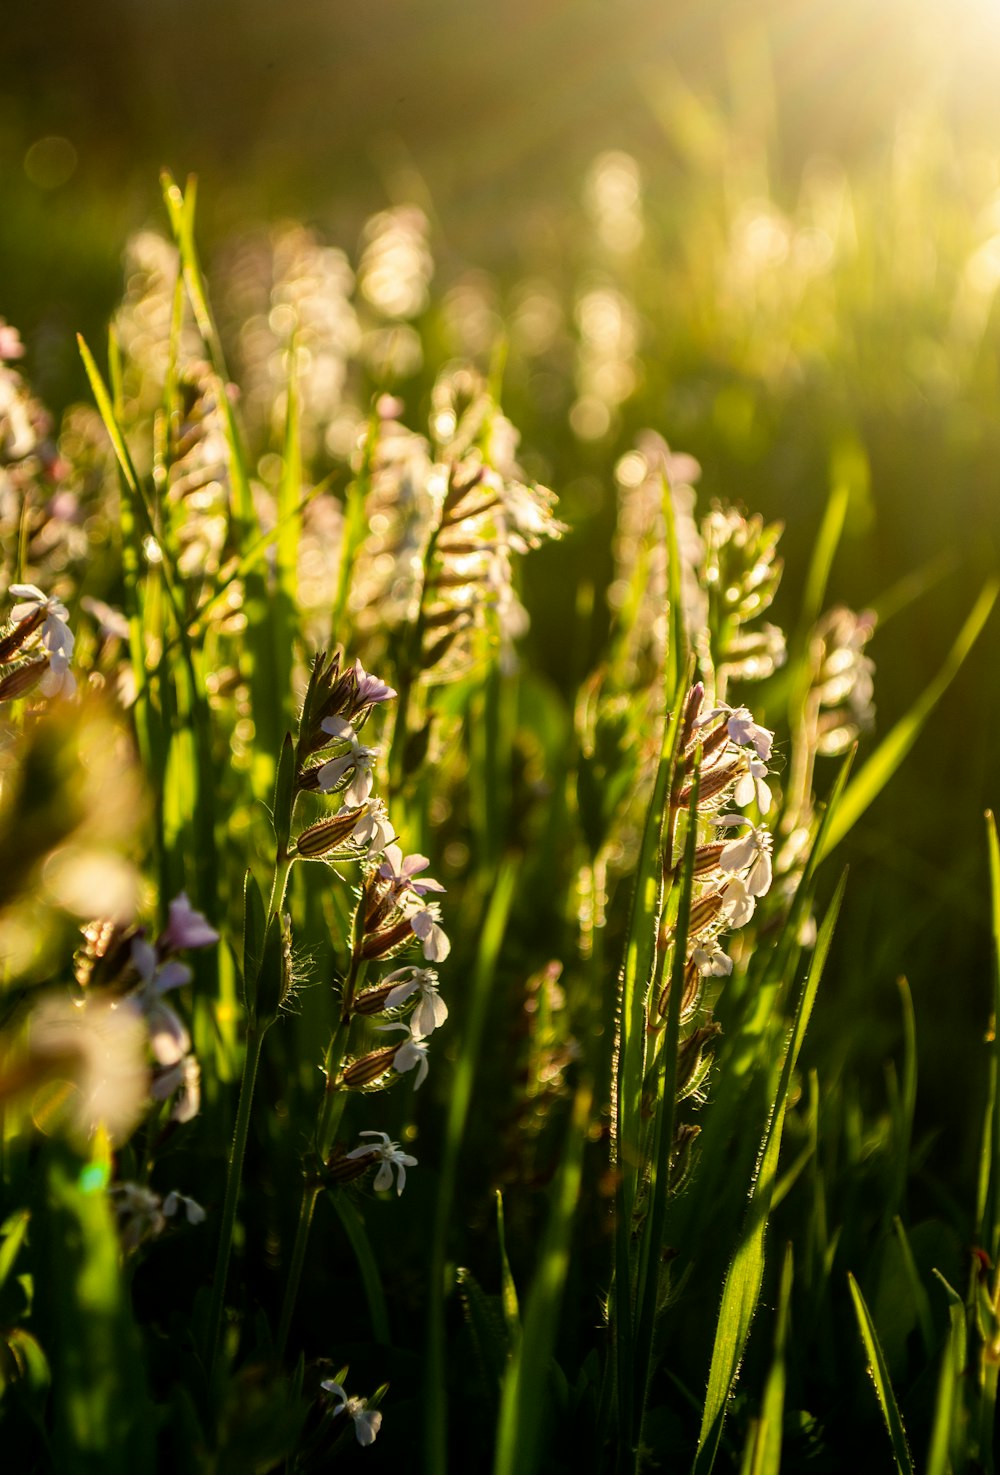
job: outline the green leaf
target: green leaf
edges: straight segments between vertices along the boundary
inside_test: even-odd
[[[248,869],[245,875],[244,888],[244,916],[242,969],[245,1003],[249,1012],[253,1014],[255,1005],[257,985],[263,961],[267,918],[263,896],[252,872]]]
[[[867,1359],[869,1372],[873,1380],[880,1408],[891,1440],[896,1468],[900,1475],[913,1475],[913,1466],[902,1421],[888,1374],[888,1369],[875,1327],[860,1289],[850,1271],[847,1278]]]
[[[967,1334],[965,1310],[962,1300],[940,1275],[938,1275],[949,1296],[949,1330],[941,1361],[935,1405],[935,1411],[926,1466],[927,1475],[951,1475],[952,1469],[960,1467],[961,1457],[956,1455],[953,1466],[952,1454],[957,1432],[956,1427],[961,1409],[962,1390],[967,1358]]]
[[[712,1469],[722,1432],[727,1405],[739,1371],[759,1299],[763,1280],[766,1230],[776,1178],[785,1115],[797,1061],[832,939],[847,880],[844,872],[820,929],[810,969],[801,991],[775,1095],[752,1183],[746,1219],[724,1285],[694,1470],[696,1475],[705,1475]]]
[[[956,676],[986,622],[1000,591],[1000,582],[991,579],[983,588],[940,670],[908,712],[893,728],[859,771],[847,789],[832,820],[825,838],[821,858],[831,851],[842,841],[889,781],[913,746],[929,716]]]
[[[498,1398],[508,1358],[509,1340],[502,1317],[498,1313],[494,1299],[486,1296],[470,1270],[459,1267],[457,1278],[462,1298],[466,1321],[488,1393],[493,1403]]]
[[[30,1218],[29,1210],[23,1209],[11,1215],[0,1228],[0,1234],[3,1238],[0,1247],[0,1289],[5,1284],[27,1235]]]

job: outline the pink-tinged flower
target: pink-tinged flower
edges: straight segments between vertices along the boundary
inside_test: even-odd
[[[415,1037],[410,1030],[408,1025],[401,1023],[394,1023],[376,1027],[381,1032],[402,1030],[410,1036],[396,1050],[392,1063],[393,1068],[399,1075],[416,1068],[415,1091],[422,1085],[428,1074],[427,1046],[426,1041]]]
[[[425,961],[440,962],[447,958],[450,952],[450,941],[440,923],[440,909],[437,903],[429,903],[410,915],[410,927],[421,943]]]
[[[412,1039],[422,1039],[428,1036],[447,1019],[448,1009],[438,992],[438,977],[435,970],[409,966],[393,971],[383,981],[388,983],[398,979],[398,983],[385,998],[384,1005],[386,1009],[395,1008],[407,1001],[414,993],[419,992],[420,998],[416,1008],[410,1017],[409,1023]]]
[[[4,320],[0,319],[0,362],[16,360],[24,356],[24,347],[21,341],[19,331]]]
[[[359,845],[367,846],[369,856],[374,856],[385,851],[395,838],[395,833],[387,812],[384,801],[376,798],[370,801],[351,833],[351,839]]]
[[[368,1446],[373,1443],[381,1427],[382,1415],[379,1410],[368,1410],[366,1398],[348,1397],[342,1386],[333,1380],[324,1380],[320,1386],[325,1391],[335,1394],[339,1401],[332,1411],[334,1418],[343,1411],[354,1421],[357,1440],[360,1445]]]
[[[204,915],[192,908],[186,893],[182,892],[169,903],[168,924],[158,939],[157,947],[161,954],[185,949],[209,947],[217,943],[220,935],[208,922]]]
[[[446,889],[437,881],[429,877],[417,882],[414,877],[429,866],[430,862],[428,858],[418,854],[409,855],[404,858],[401,848],[397,843],[386,845],[385,860],[379,868],[379,876],[392,881],[400,893],[411,892],[419,898],[430,891],[442,893]]]
[[[354,672],[357,686],[356,708],[383,702],[396,697],[396,691],[384,683],[377,677],[372,674],[365,672],[359,658],[355,664]]]
[[[363,1138],[381,1138],[380,1143],[361,1146],[345,1154],[347,1159],[357,1159],[370,1156],[381,1161],[373,1186],[376,1191],[383,1191],[391,1187],[395,1170],[397,1196],[401,1195],[405,1184],[406,1168],[418,1165],[416,1158],[399,1150],[399,1144],[391,1140],[385,1132],[366,1130],[358,1134]]]
[[[722,716],[726,716],[728,738],[738,746],[751,746],[755,748],[759,759],[766,761],[771,755],[774,733],[756,723],[746,707],[733,708],[724,702],[698,719],[696,726],[703,726]]]

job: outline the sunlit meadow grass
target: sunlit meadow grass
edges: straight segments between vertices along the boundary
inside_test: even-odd
[[[574,591],[575,624],[558,630],[563,686],[532,665],[524,576],[574,533],[572,514],[521,468],[518,433],[504,414],[505,344],[487,334],[458,362],[435,342],[427,220],[410,208],[374,218],[357,265],[297,227],[234,249],[212,306],[195,247],[195,191],[164,181],[171,242],[151,233],[131,243],[125,296],[106,349],[80,343],[95,408],[72,410],[56,443],[21,368],[17,334],[0,325],[3,747],[0,753],[3,1177],[0,1316],[5,1454],[20,1471],[323,1471],[338,1460],[406,1470],[843,1470],[992,1470],[999,1338],[1000,1110],[994,1042],[969,1042],[969,1068],[991,1078],[978,1190],[953,1221],[909,1221],[917,1066],[912,1001],[900,981],[901,1048],[881,1108],[865,1113],[842,1060],[801,1054],[846,893],[837,848],[899,769],[987,621],[997,586],[974,589],[944,664],[887,732],[873,733],[878,620],[827,598],[833,565],[860,478],[845,450],[798,579],[802,607],[785,632],[767,618],[782,576],[780,525],[698,492],[699,464],[647,429],[617,463],[611,587]],[[582,332],[569,414],[582,446],[604,435],[634,387],[628,302],[608,279],[578,296]],[[612,258],[641,242],[628,159],[609,155],[595,175],[592,205]],[[1000,936],[1000,865],[992,822],[981,880]],[[435,374],[422,404],[402,393],[415,365]],[[593,604],[607,600],[607,636],[590,662]],[[772,307],[793,338],[805,322],[800,299]],[[694,273],[736,270],[719,251],[691,261]],[[544,338],[545,293],[520,303]]]

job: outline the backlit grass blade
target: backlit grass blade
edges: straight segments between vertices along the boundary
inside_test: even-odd
[[[959,671],[988,618],[1000,590],[1000,583],[991,579],[983,588],[940,670],[908,712],[893,728],[857,774],[846,791],[825,837],[822,854],[828,854],[849,832],[889,781],[913,746],[929,716]]]
[[[554,1184],[548,1220],[533,1281],[526,1301],[522,1336],[510,1359],[502,1390],[494,1475],[533,1475],[542,1462],[541,1437],[545,1415],[550,1405],[549,1380],[563,1290],[569,1265],[574,1219],[579,1195],[584,1144],[587,1139],[591,1102],[591,1091],[585,1084],[577,1090],[560,1165]]]
[[[101,1148],[92,1163],[82,1163],[65,1149],[50,1147],[47,1212],[41,1227],[45,1235],[45,1266],[42,1281],[52,1327],[45,1340],[52,1346],[54,1424],[52,1468],[82,1475],[140,1475],[153,1470],[153,1419],[145,1388],[142,1356],[119,1264],[119,1243],[106,1192],[110,1162]]]
[[[990,912],[993,943],[993,1017],[989,1040],[989,1093],[980,1164],[979,1199],[977,1209],[977,1240],[987,1251],[995,1264],[1000,1246],[1000,1119],[1000,1088],[998,1084],[998,1057],[997,1030],[1000,1025],[1000,847],[994,814],[986,811],[987,846],[990,882]]]
[[[893,1125],[894,1143],[892,1157],[891,1180],[888,1199],[888,1212],[892,1214],[899,1209],[903,1201],[910,1164],[913,1121],[916,1104],[917,1080],[916,1032],[912,996],[906,979],[901,977],[898,982],[902,1012],[903,1034],[903,1059],[902,1074],[897,1086],[894,1075],[890,1078],[893,1086],[890,1103]]]
[[[913,1475],[913,1466],[902,1420],[888,1374],[888,1369],[875,1327],[861,1291],[853,1275],[848,1272],[849,1286],[870,1372],[880,1407],[892,1445],[895,1464],[899,1475]]]
[[[793,1275],[793,1250],[790,1242],[786,1247],[775,1324],[774,1353],[766,1384],[759,1418],[755,1423],[749,1440],[744,1463],[745,1475],[780,1475],[786,1379],[786,1348],[790,1299]]]
[[[622,1449],[632,1449],[631,1400],[623,1390],[633,1390],[633,1307],[632,1233],[639,1166],[638,1146],[642,1135],[640,1108],[646,1057],[646,998],[654,965],[657,928],[662,899],[661,838],[663,819],[672,781],[680,723],[675,715],[666,724],[654,787],[647,812],[634,889],[619,999],[613,1082],[613,1116],[614,1148],[620,1177],[615,1232],[615,1281],[612,1298],[617,1384],[621,1394],[619,1402],[619,1433]]]
[[[926,1466],[927,1475],[949,1475],[953,1468],[952,1452],[956,1443],[957,1425],[960,1412],[967,1355],[967,1330],[964,1304],[958,1294],[942,1280],[949,1297],[949,1325],[948,1336],[942,1355],[935,1405],[935,1411]]]
[[[427,1358],[425,1373],[425,1467],[429,1475],[442,1475],[447,1467],[447,1406],[445,1352],[445,1298],[450,1286],[446,1285],[446,1258],[456,1177],[497,964],[513,898],[516,875],[514,865],[508,862],[501,870],[492,889],[479,935],[479,948],[471,984],[464,1039],[454,1071],[444,1143],[430,1256]]]
[[[736,1381],[759,1300],[763,1280],[766,1230],[777,1172],[786,1109],[799,1054],[831,943],[846,884],[844,873],[821,926],[809,972],[801,991],[778,1084],[762,1143],[745,1221],[724,1285],[694,1470],[695,1475],[705,1475],[712,1469],[721,1436],[728,1401]]]

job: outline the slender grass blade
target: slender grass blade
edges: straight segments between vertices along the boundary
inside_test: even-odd
[[[896,1468],[900,1475],[913,1475],[913,1466],[901,1417],[889,1377],[887,1366],[874,1324],[861,1291],[853,1275],[848,1273],[849,1286],[868,1363],[869,1371],[874,1383],[879,1404],[891,1440]]]

